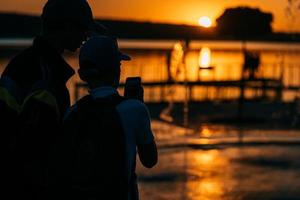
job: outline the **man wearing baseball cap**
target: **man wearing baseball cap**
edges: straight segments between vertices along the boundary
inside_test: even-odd
[[[76,51],[93,31],[97,31],[101,34],[105,34],[106,30],[104,27],[94,21],[92,12],[86,0],[49,0],[45,5],[41,16],[42,26],[41,34],[34,39],[33,45],[12,59],[4,71],[2,75],[9,77],[19,85],[23,91],[23,98],[26,96],[36,82],[47,78],[50,81],[55,83],[56,88],[54,89],[60,108],[62,115],[69,106],[69,94],[65,85],[68,80],[74,73],[72,67],[67,64],[61,55],[65,50]]]
[[[41,34],[34,39],[32,46],[22,52],[10,61],[1,76],[6,78],[14,82],[20,90],[18,98],[20,105],[25,105],[19,121],[14,122],[20,133],[17,134],[9,132],[4,134],[15,134],[17,138],[16,152],[16,164],[12,164],[12,178],[19,186],[14,188],[12,194],[16,194],[25,199],[45,199],[46,183],[46,176],[48,152],[59,131],[63,115],[70,105],[69,92],[65,84],[75,72],[69,64],[63,59],[62,54],[65,50],[76,51],[89,36],[95,30],[105,33],[105,29],[100,25],[94,22],[92,11],[86,0],[48,0],[43,9],[41,17],[42,27]]]
[[[64,161],[68,158],[74,158],[68,163],[74,163],[66,170],[72,172],[71,179],[71,189],[70,196],[74,195],[73,199],[106,199],[135,200],[139,199],[135,169],[136,165],[136,148],[142,164],[149,169],[157,163],[157,151],[155,142],[151,127],[151,123],[148,110],[144,103],[140,100],[121,97],[117,90],[119,83],[121,62],[130,60],[130,57],[120,51],[116,40],[106,36],[96,36],[91,38],[82,46],[79,57],[80,65],[79,73],[80,77],[83,81],[87,82],[90,89],[90,94],[79,100],[67,113],[64,120],[64,135],[73,139],[71,145],[63,144],[64,148],[71,149],[72,155],[65,155],[63,159]],[[69,172],[64,172],[62,176],[66,176]]]
[[[74,51],[81,46],[82,42],[93,32],[97,32],[99,34],[105,34],[107,30],[104,26],[94,21],[92,11],[86,0],[49,0],[44,7],[43,12],[41,16],[42,22],[42,35],[46,36],[46,37],[50,34],[60,40],[61,48],[69,50]]]

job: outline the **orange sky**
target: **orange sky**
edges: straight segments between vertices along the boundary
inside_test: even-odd
[[[96,17],[120,19],[127,19],[158,22],[183,23],[188,24],[197,24],[199,17],[204,16],[208,16],[215,20],[223,12],[225,8],[232,7],[241,6],[241,5],[261,8],[264,11],[272,12],[274,15],[274,20],[273,27],[275,31],[293,31],[295,30],[300,31],[300,10],[296,13],[296,18],[297,18],[293,24],[287,17],[285,13],[285,9],[287,5],[287,0],[104,0],[89,0],[91,6]],[[8,11],[39,14],[46,0],[0,0],[0,11]]]

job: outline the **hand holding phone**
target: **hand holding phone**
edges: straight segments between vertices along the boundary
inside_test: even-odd
[[[144,91],[141,82],[141,78],[139,77],[130,77],[126,79],[125,88],[124,96],[128,98],[136,99],[142,101],[142,102],[144,101],[143,97],[144,95]]]

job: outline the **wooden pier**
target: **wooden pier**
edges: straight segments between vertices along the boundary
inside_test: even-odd
[[[162,88],[176,86],[183,86],[187,89],[189,94],[192,94],[193,89],[198,86],[207,87],[214,87],[218,89],[223,88],[234,88],[241,89],[243,86],[243,90],[252,89],[260,91],[261,96],[257,98],[265,99],[266,95],[266,91],[274,91],[277,97],[279,97],[283,91],[300,91],[300,86],[284,86],[280,80],[272,79],[267,79],[259,78],[257,79],[240,80],[208,81],[188,81],[186,82],[182,81],[176,82],[172,81],[158,82],[147,82],[143,83],[144,89],[150,89],[156,87]],[[76,83],[74,95],[74,98],[77,99],[79,98],[79,89],[87,87],[86,83]],[[164,102],[165,97],[163,91],[158,95],[160,95],[161,102]],[[125,84],[121,84],[119,88],[124,88]],[[222,100],[221,98],[217,100]],[[279,99],[275,99],[278,101]]]

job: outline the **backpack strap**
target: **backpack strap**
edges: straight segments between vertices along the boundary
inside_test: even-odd
[[[78,109],[80,109],[80,107],[85,107],[87,105],[91,106],[91,103],[94,102],[100,102],[109,106],[114,106],[114,107],[118,105],[122,102],[126,100],[126,98],[121,96],[118,94],[114,94],[103,98],[98,98],[96,99],[94,98],[90,95],[88,95],[84,97],[77,102]]]
[[[26,109],[27,105],[30,104],[31,101],[37,101],[51,107],[56,114],[57,118],[57,120],[59,120],[61,115],[57,101],[51,90],[51,87],[47,81],[38,81],[32,88],[30,93],[26,96],[25,100],[24,100],[21,108],[22,110]]]
[[[1,101],[12,110],[16,112],[16,113],[20,113],[21,107],[19,103],[19,90],[16,84],[13,80],[8,77],[1,77],[0,82],[0,101]]]
[[[54,95],[55,91],[53,89],[52,80],[53,82],[53,77],[51,76],[51,72],[50,68],[45,60],[41,56],[40,61],[40,66],[42,74],[42,78],[33,85],[23,101],[21,108],[22,111],[27,109],[27,107],[30,107],[31,102],[35,101],[40,103],[46,105],[54,111],[56,116],[58,122],[60,120],[63,113],[60,113],[60,111],[58,103],[56,98]]]
[[[39,108],[46,108],[49,112],[51,109],[51,113],[53,113],[53,117],[55,117],[57,122],[60,122],[61,118],[61,115],[58,103],[56,98],[53,93],[55,93],[51,77],[50,69],[46,62],[44,62],[43,58],[40,58],[40,66],[42,74],[41,80],[40,80],[33,84],[29,91],[27,91],[23,98],[22,102],[20,106],[20,115],[24,115],[22,114],[25,113],[25,119],[30,121],[29,117],[26,115],[42,110]],[[35,109],[35,111],[32,110],[33,106]],[[37,122],[32,122],[35,123],[39,123]],[[33,115],[38,114],[36,113]]]

